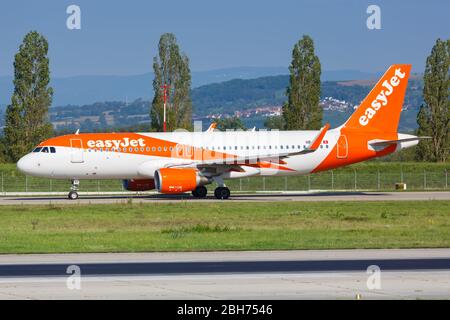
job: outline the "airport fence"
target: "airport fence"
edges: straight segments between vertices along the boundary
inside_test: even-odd
[[[379,170],[370,172],[362,170],[344,171],[328,171],[309,175],[276,177],[258,177],[244,178],[226,181],[227,185],[234,191],[250,192],[263,191],[296,191],[319,190],[394,190],[397,183],[405,183],[408,190],[448,190],[448,169],[432,171],[428,170],[401,171],[397,172]],[[56,180],[26,176],[16,171],[0,172],[0,192],[64,192],[70,190],[70,182],[65,180]],[[124,191],[121,180],[81,180],[80,185],[80,191],[97,192],[117,192]]]

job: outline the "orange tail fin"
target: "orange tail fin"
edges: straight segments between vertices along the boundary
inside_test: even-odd
[[[392,133],[397,132],[401,112],[411,67],[411,65],[405,64],[390,65],[390,67],[344,125],[347,129],[354,129],[360,131],[368,131],[385,132]]]

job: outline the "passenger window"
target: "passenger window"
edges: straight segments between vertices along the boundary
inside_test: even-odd
[[[50,152],[52,153],[56,153],[55,147],[50,147]]]

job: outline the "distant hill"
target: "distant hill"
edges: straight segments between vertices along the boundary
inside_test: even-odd
[[[286,101],[285,92],[289,80],[287,76],[272,76],[246,80],[238,79],[201,86],[192,90],[192,96],[195,118],[205,120],[204,126],[209,123],[211,115],[222,116],[232,115],[236,112],[243,114],[242,118],[248,127],[262,127],[266,116],[259,112],[255,112],[255,108],[270,106],[280,106]],[[100,130],[104,128],[117,128],[130,127],[149,123],[149,116],[150,100],[138,99],[127,103],[123,101],[101,102],[85,105],[70,105],[52,108],[50,116],[53,123],[60,130],[74,131],[81,127],[83,131]],[[344,81],[324,81],[321,88],[321,98],[324,104],[324,122],[329,122],[333,127],[342,124],[353,111],[353,107],[359,105],[362,100],[368,93],[372,87],[371,83],[364,85],[356,85],[352,82]],[[422,81],[418,79],[411,79],[406,96],[399,129],[405,132],[414,130],[416,126],[416,116],[422,101]]]
[[[283,104],[286,99],[285,93],[289,80],[289,76],[273,76],[271,77],[264,77],[256,79],[244,80],[237,79],[215,84],[206,85],[192,90],[192,97],[197,115],[204,115],[217,112],[222,113],[231,113],[238,110],[243,110],[257,106],[278,105]],[[367,82],[360,82],[365,85],[356,84],[354,81],[323,81],[321,88],[321,98],[330,97],[337,99],[346,101],[354,105],[358,105],[365,97],[373,86],[373,81]],[[410,80],[405,100],[405,105],[410,108],[418,109],[422,102],[422,81],[416,78]]]
[[[152,72],[147,74],[124,76],[78,76],[62,78],[52,78],[51,84],[54,89],[54,93],[53,106],[58,106],[71,104],[75,105],[89,104],[101,101],[131,101],[140,98],[148,100],[152,98],[153,92],[152,86],[153,76]],[[196,88],[207,84],[224,82],[233,79],[253,79],[262,77],[288,74],[288,68],[278,67],[236,67],[206,71],[192,72],[192,87]],[[377,74],[351,70],[337,70],[335,71],[324,71],[322,75],[322,81],[353,80],[359,80],[376,78]],[[0,104],[8,104],[13,90],[12,77],[4,76],[0,78]]]
[[[283,76],[275,76],[246,80],[237,79],[224,82],[205,85],[192,90],[192,97],[195,115],[205,115],[213,113],[231,113],[237,110],[242,110],[258,106],[267,105],[280,105],[285,99],[285,91],[289,80],[289,76],[281,75]]]

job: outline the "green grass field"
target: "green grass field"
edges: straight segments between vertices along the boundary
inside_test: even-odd
[[[251,191],[302,190],[316,189],[325,190],[394,190],[396,182],[406,182],[409,190],[450,190],[449,181],[450,163],[422,163],[369,161],[334,170],[306,176],[274,177],[259,177],[228,180],[227,184],[232,191]],[[15,164],[0,164],[0,192],[17,192],[32,191],[36,192],[59,191],[67,192],[70,187],[70,182],[65,180],[55,180],[31,177],[26,177],[17,171]],[[118,180],[82,180],[80,186],[80,191],[122,191],[122,183]]]
[[[395,202],[324,202],[300,203],[296,202],[240,203],[225,202],[209,203],[196,203],[186,202],[163,204],[82,205],[66,206],[1,206],[0,211],[0,253],[51,253],[74,252],[128,252],[151,251],[239,250],[296,249],[379,248],[450,247],[450,201],[399,201]]]

